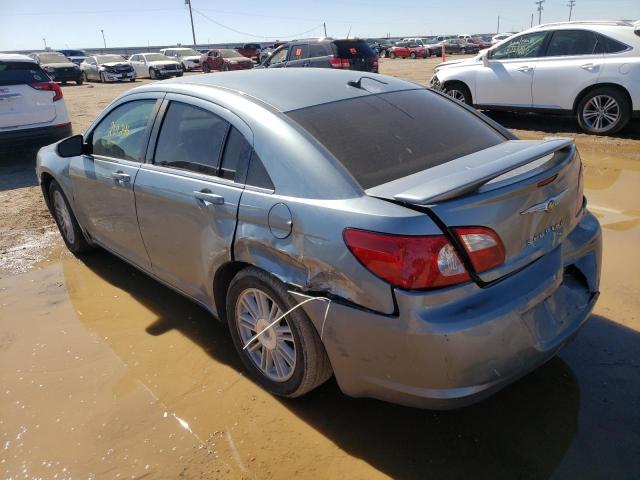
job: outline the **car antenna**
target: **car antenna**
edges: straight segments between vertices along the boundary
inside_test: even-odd
[[[352,80],[347,82],[347,85],[360,89],[364,89],[361,84],[362,79],[370,79],[383,84],[387,85],[389,83],[373,77],[363,75],[356,81],[352,81]]]

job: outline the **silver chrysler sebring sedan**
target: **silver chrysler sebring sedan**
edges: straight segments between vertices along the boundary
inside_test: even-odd
[[[585,207],[581,159],[571,140],[559,138],[522,142],[488,118],[444,95],[395,78],[361,72],[320,69],[268,69],[180,78],[134,88],[113,101],[85,132],[44,148],[38,153],[37,174],[46,200],[67,246],[75,255],[99,245],[201,305],[229,327],[232,340],[250,376],[271,393],[286,397],[301,396],[334,375],[344,394],[428,408],[452,408],[484,398],[551,358],[576,335],[598,298],[602,238],[598,221]]]

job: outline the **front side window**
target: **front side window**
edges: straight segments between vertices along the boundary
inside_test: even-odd
[[[181,169],[209,175],[217,175],[222,148],[229,128],[228,122],[211,112],[194,106],[178,102],[171,102],[164,119],[159,135],[155,152],[154,164]]]
[[[597,40],[595,34],[589,31],[583,30],[566,30],[562,31],[555,31],[552,35],[547,48],[546,56],[563,56],[590,55],[595,52]]]
[[[92,135],[93,154],[131,161],[141,161],[146,143],[147,133],[156,101],[155,99],[131,101],[117,107],[106,116],[93,131]]]
[[[288,52],[288,47],[287,49],[286,47],[279,50],[275,53],[274,53],[269,62],[270,65],[278,64],[283,62],[286,60]]]
[[[540,51],[547,32],[537,32],[519,36],[503,44],[492,52],[491,59],[498,60],[507,59],[534,58],[540,56]]]

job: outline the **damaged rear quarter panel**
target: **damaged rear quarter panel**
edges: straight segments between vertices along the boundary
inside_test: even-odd
[[[427,216],[381,200],[366,196],[336,200],[294,198],[249,190],[245,190],[240,203],[234,249],[234,260],[254,265],[271,273],[284,282],[298,287],[303,291],[317,292],[336,296],[380,313],[391,314],[396,310],[390,285],[365,269],[346,247],[342,236],[344,228],[351,227],[383,232],[414,235],[440,233]],[[292,232],[284,239],[276,238],[269,229],[268,211],[277,203],[287,204],[292,216]]]

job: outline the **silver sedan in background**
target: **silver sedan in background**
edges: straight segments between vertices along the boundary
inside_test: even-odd
[[[444,95],[388,76],[322,69],[274,69],[184,78],[147,85],[128,91],[110,104],[85,133],[44,148],[38,153],[37,174],[45,197],[69,250],[77,254],[99,245],[170,287],[195,300],[228,325],[233,342],[250,376],[268,391],[288,398],[302,395],[334,375],[343,393],[427,408],[451,408],[480,400],[543,363],[573,338],[590,313],[598,296],[601,248],[600,226],[585,205],[580,157],[571,140],[520,141],[491,120]]]

